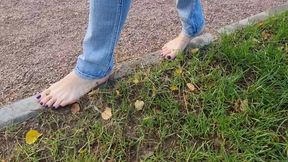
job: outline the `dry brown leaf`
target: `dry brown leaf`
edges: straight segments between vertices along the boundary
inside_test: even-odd
[[[73,105],[72,103],[71,110],[72,114],[75,114],[79,112],[80,111],[80,107],[79,103],[74,103]]]
[[[111,118],[112,116],[112,109],[108,107],[105,108],[105,109],[101,114],[102,119],[107,120]]]
[[[264,31],[261,33],[261,37],[265,40],[269,39],[272,35],[271,33]]]
[[[238,98],[234,104],[234,110],[237,112],[246,112],[248,107],[248,100],[247,99],[243,100],[239,100]]]
[[[26,133],[25,137],[25,141],[27,144],[31,144],[35,143],[40,136],[41,136],[43,135],[36,130],[30,130]]]
[[[139,111],[143,109],[144,105],[144,101],[138,100],[136,100],[136,102],[134,104],[136,110]]]
[[[187,83],[186,85],[191,92],[194,92],[196,89],[196,87],[191,83]]]
[[[198,52],[199,50],[199,48],[193,48],[192,50],[191,48],[191,53],[194,54]]]

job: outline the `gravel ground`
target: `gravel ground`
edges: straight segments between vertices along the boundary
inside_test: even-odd
[[[33,95],[36,92],[47,87],[52,83],[60,79],[68,73],[74,67],[77,56],[81,51],[81,43],[85,32],[88,15],[88,2],[83,0],[0,0],[0,105]],[[180,24],[175,7],[175,0],[134,0],[127,21],[117,48],[115,57],[117,63],[140,56],[146,53],[160,49],[163,44],[177,35],[180,30]],[[267,9],[287,2],[287,0],[205,0],[204,5],[206,16],[206,31],[214,33],[220,27],[258,13]]]

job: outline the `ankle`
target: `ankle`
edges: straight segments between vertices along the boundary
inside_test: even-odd
[[[190,41],[191,39],[191,37],[187,36],[187,35],[181,32],[178,36],[178,38],[183,40],[186,41]]]

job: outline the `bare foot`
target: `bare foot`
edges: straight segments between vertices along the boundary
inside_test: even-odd
[[[184,50],[187,46],[191,40],[191,38],[187,36],[182,33],[180,33],[176,38],[170,41],[163,46],[162,49],[161,55],[165,58],[171,60],[175,59],[176,55],[179,53],[183,52]]]
[[[61,106],[65,106],[71,104],[75,102],[81,97],[87,93],[93,88],[97,87],[98,85],[102,84],[108,80],[109,76],[107,76],[101,79],[93,80],[87,80],[83,79],[76,75],[77,74],[73,71],[72,71],[65,77],[59,81],[51,85],[51,86],[36,97],[40,103],[42,105],[46,107],[51,107],[58,108]]]

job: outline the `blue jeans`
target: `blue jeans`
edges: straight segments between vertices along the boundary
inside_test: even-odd
[[[89,21],[87,31],[83,43],[83,53],[78,58],[77,63],[75,69],[76,74],[82,78],[91,80],[94,79],[99,79],[104,77],[110,74],[113,68],[114,64],[114,49],[119,38],[119,36],[125,21],[131,4],[131,0],[90,0],[89,17]],[[181,20],[182,26],[182,33],[190,37],[193,37],[200,33],[204,25],[205,21],[203,12],[201,4],[201,0],[176,0],[176,4],[178,13]]]

